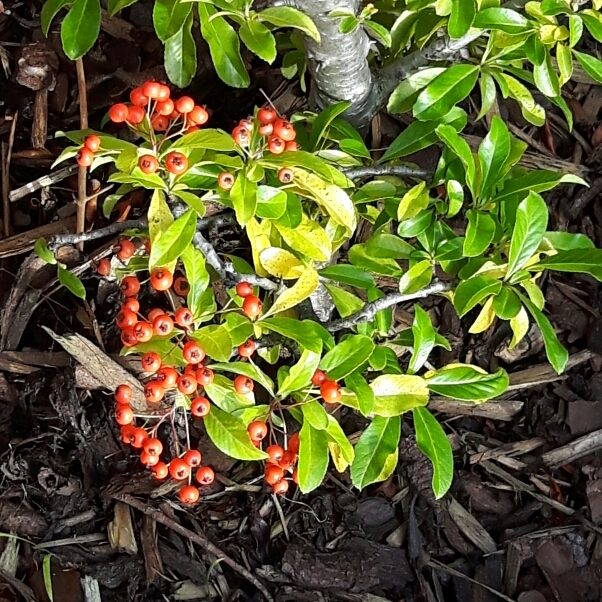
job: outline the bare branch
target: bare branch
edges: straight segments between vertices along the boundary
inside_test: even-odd
[[[368,178],[383,175],[391,175],[405,177],[428,178],[433,174],[427,170],[407,166],[393,165],[373,165],[360,167],[340,169],[351,180]]]
[[[416,293],[408,294],[394,293],[367,304],[359,311],[346,318],[332,321],[326,324],[325,327],[329,332],[335,332],[355,326],[361,323],[371,321],[376,315],[380,311],[401,303],[424,298],[450,290],[452,287],[452,282],[435,282]]]

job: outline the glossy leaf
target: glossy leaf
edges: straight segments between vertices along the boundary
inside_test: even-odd
[[[276,41],[273,35],[268,28],[261,23],[255,20],[246,20],[241,25],[239,29],[239,34],[241,39],[248,49],[269,64],[273,63],[277,55],[276,48]]]
[[[49,264],[56,264],[57,261],[52,251],[48,247],[46,240],[44,238],[40,238],[36,240],[34,247],[34,251],[37,256]]]
[[[465,35],[472,25],[475,18],[476,10],[476,4],[475,0],[451,0],[452,7],[448,25],[448,33],[452,39],[458,39]]]
[[[445,143],[448,148],[456,154],[464,166],[466,177],[466,182],[474,197],[476,197],[476,167],[473,155],[468,144],[457,132],[452,126],[446,125],[439,125],[436,131],[440,139]]]
[[[202,149],[228,152],[237,151],[237,146],[231,135],[221,130],[209,128],[186,134],[177,140],[169,147],[169,151],[182,148],[191,149]]]
[[[419,305],[414,305],[415,314],[412,329],[414,340],[414,347],[408,369],[410,373],[414,374],[423,366],[427,360],[430,353],[435,345],[435,331],[433,327],[429,316]]]
[[[324,137],[335,118],[342,114],[350,107],[351,103],[348,100],[343,102],[336,103],[321,111],[313,123],[307,147],[314,152],[317,148],[318,142]]]
[[[522,305],[518,314],[510,320],[510,324],[513,334],[509,347],[510,350],[514,349],[519,342],[525,337],[529,330],[529,318],[525,309]]]
[[[190,289],[187,296],[187,305],[195,317],[198,318],[202,311],[202,297],[208,287],[210,278],[205,265],[205,258],[202,252],[191,244],[189,244],[181,255]]]
[[[495,115],[492,120],[491,129],[479,147],[478,154],[479,162],[481,169],[481,183],[479,189],[479,198],[485,199],[496,186],[499,182],[502,170],[510,154],[511,144],[510,134],[507,127],[499,116]]]
[[[232,340],[233,346],[239,346],[247,340],[252,337],[254,332],[253,325],[247,317],[235,312],[227,313],[223,325],[230,334]]]
[[[277,222],[273,222],[276,228],[284,240],[291,248],[308,257],[317,261],[326,261],[330,258],[332,250],[331,242],[327,234],[323,228],[310,220],[306,215],[303,215],[303,219],[300,225],[295,228],[288,228],[281,225]]]
[[[319,354],[322,349],[322,340],[316,336],[313,326],[314,323],[308,320],[302,321],[290,318],[278,317],[261,320],[262,327],[295,341],[304,348]]]
[[[374,414],[381,416],[397,416],[416,407],[427,405],[429,394],[424,379],[418,376],[410,375],[384,374],[369,383],[374,395]]]
[[[215,374],[214,379],[212,383],[204,387],[207,396],[217,407],[226,412],[231,413],[246,407],[250,407],[254,405],[254,397],[253,393],[245,395],[237,393],[234,386],[233,381],[220,374]]]
[[[240,172],[235,181],[234,185],[230,191],[230,199],[235,209],[237,220],[242,226],[246,225],[249,221],[254,216],[257,203],[257,184],[249,180],[245,172]]]
[[[136,3],[139,0],[108,0],[108,11],[110,16],[113,17],[121,10]]]
[[[298,279],[305,269],[305,267],[293,254],[286,250],[276,247],[270,247],[260,252],[259,257],[261,264],[268,273],[276,278],[287,279]]]
[[[330,442],[335,443],[340,449],[341,454],[345,461],[349,464],[353,462],[355,455],[353,447],[345,434],[338,421],[332,415],[327,415],[328,424],[326,432]]]
[[[490,111],[493,106],[497,96],[497,92],[494,79],[488,72],[482,71],[480,81],[481,103],[481,108],[477,117],[477,121],[481,119]]]
[[[352,373],[345,378],[345,384],[355,395],[357,399],[359,411],[365,416],[367,416],[373,412],[375,400],[374,393],[364,377],[363,377],[359,371]]]
[[[156,267],[168,266],[179,257],[190,244],[196,231],[197,215],[195,211],[191,209],[187,211],[168,227],[152,245],[149,261],[149,270],[153,270]]]
[[[387,109],[390,114],[403,113],[411,110],[421,90],[422,90],[438,76],[442,74],[446,69],[442,67],[434,67],[423,69],[410,75],[398,85],[389,98]]]
[[[191,11],[185,22],[176,33],[169,37],[165,42],[164,63],[166,72],[171,82],[180,88],[186,88],[191,82],[197,70],[197,62],[196,45],[192,33],[193,16]]]
[[[325,476],[328,465],[328,436],[325,431],[316,429],[307,421],[305,421],[299,433],[299,444],[298,471],[299,487],[303,493],[307,493],[317,488],[322,482]]]
[[[312,400],[301,405],[301,408],[303,413],[304,421],[309,423],[314,428],[318,430],[326,430],[328,426],[328,414],[322,405],[316,400]]]
[[[468,224],[463,246],[463,252],[466,257],[476,257],[482,254],[489,246],[494,238],[496,227],[495,221],[490,214],[476,209],[468,209],[467,214]]]
[[[189,2],[184,2],[181,0],[155,0],[153,11],[153,24],[158,38],[164,43],[170,38],[178,33],[183,27],[192,11],[193,4]]]
[[[299,30],[317,42],[320,43],[320,35],[315,25],[311,19],[301,11],[289,6],[280,6],[276,7],[270,7],[263,10],[256,15],[258,20],[267,22],[278,27],[291,27]]]
[[[361,335],[351,335],[325,354],[320,363],[320,369],[324,371],[328,374],[329,379],[337,381],[346,377],[366,363],[374,350],[375,346],[373,342],[369,337]]]
[[[460,283],[456,289],[454,294],[453,303],[459,316],[463,316],[490,295],[497,295],[500,291],[503,284],[499,281],[482,275],[478,275]]]
[[[101,19],[101,8],[99,0],[73,0],[71,7],[61,26],[61,37],[62,45],[66,55],[72,60],[80,58],[90,50],[97,40],[100,31]]]
[[[257,189],[257,202],[256,213],[258,217],[270,219],[278,219],[286,212],[287,204],[287,195],[285,191],[274,187],[260,184]]]
[[[363,301],[354,294],[344,289],[329,283],[323,283],[330,294],[337,310],[342,318],[345,318],[361,310],[365,305]]]
[[[432,261],[430,259],[426,259],[415,264],[403,275],[399,282],[399,293],[408,294],[414,293],[426,287],[431,282],[433,275]]]
[[[543,268],[562,272],[585,273],[589,274],[598,280],[602,282],[602,249],[588,248],[578,248],[569,250],[559,251],[557,254],[549,256],[534,266],[539,269]]]
[[[430,460],[433,466],[433,474],[432,485],[436,500],[442,498],[450,488],[453,478],[453,455],[451,445],[440,424],[432,414],[424,406],[413,410],[414,425],[416,434],[416,443],[418,447]]]
[[[429,390],[440,395],[464,401],[484,401],[500,395],[506,391],[509,381],[507,373],[501,368],[494,373],[490,374],[475,366],[463,364],[449,364],[443,368],[425,375],[426,383]]]
[[[40,21],[43,34],[47,37],[49,32],[52,21],[61,9],[70,4],[70,0],[46,0],[43,4],[40,16]]]
[[[527,30],[529,25],[527,19],[517,11],[508,8],[496,7],[490,7],[479,11],[476,15],[472,26],[476,28],[500,30],[510,34],[517,34]]]
[[[429,196],[425,181],[424,180],[406,192],[400,201],[397,211],[397,219],[401,222],[407,219],[411,219],[417,215],[429,205]]]
[[[278,395],[282,399],[292,392],[300,390],[310,385],[312,377],[320,362],[320,354],[306,349],[303,352],[298,362],[292,366],[287,376],[284,380],[279,388]]]
[[[57,265],[57,274],[59,282],[72,293],[76,296],[82,299],[86,299],[86,291],[84,286],[80,279],[74,274],[60,265]]]
[[[537,170],[515,178],[508,178],[505,182],[504,186],[501,191],[496,197],[496,201],[501,202],[518,195],[519,201],[527,196],[530,192],[539,193],[550,190],[561,183],[568,183],[585,185],[587,183],[581,178],[573,174],[565,174],[558,172],[543,170]]]
[[[521,304],[519,299],[515,292],[511,288],[504,286],[498,294],[493,298],[493,309],[497,316],[505,320],[509,320],[517,316],[521,308]]]
[[[326,267],[319,272],[320,276],[334,280],[361,289],[366,289],[375,286],[375,282],[373,276],[367,271],[348,264],[338,264]]]
[[[264,318],[269,316],[286,310],[294,307],[309,297],[317,288],[319,284],[319,277],[317,272],[312,268],[307,268],[299,278],[295,284],[280,294],[274,303],[264,315]]]
[[[602,61],[590,55],[573,50],[574,55],[583,69],[598,83],[602,83]]]
[[[247,376],[258,383],[264,388],[273,396],[274,394],[274,384],[271,378],[264,373],[260,368],[253,363],[249,362],[235,361],[235,362],[208,364],[208,367],[215,371],[231,372],[235,374]]]
[[[231,355],[233,346],[231,337],[227,329],[222,325],[210,325],[201,328],[192,333],[191,337],[198,342],[208,356],[213,359],[220,362],[225,362],[229,360]]]

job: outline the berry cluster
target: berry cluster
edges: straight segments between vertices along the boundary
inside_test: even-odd
[[[312,384],[317,387],[320,387],[320,394],[324,402],[328,404],[335,404],[340,402],[342,395],[338,382],[328,379],[326,374],[320,370],[316,370],[312,378]]]
[[[289,490],[289,482],[286,477],[286,473],[292,473],[292,479],[295,484],[298,484],[298,472],[295,466],[298,458],[299,446],[299,438],[298,433],[296,433],[288,438],[287,450],[277,444],[269,445],[265,450],[269,457],[269,459],[265,466],[264,477],[267,484],[271,486],[274,493],[278,495],[283,495]],[[268,431],[267,426],[264,422],[256,421],[250,424],[248,428],[249,435],[256,446],[260,447],[262,440],[266,438]]]

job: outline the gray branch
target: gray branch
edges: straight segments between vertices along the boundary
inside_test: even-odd
[[[396,293],[387,295],[382,298],[367,304],[359,311],[346,318],[332,321],[326,324],[325,327],[329,332],[335,332],[355,326],[359,324],[373,320],[378,312],[401,303],[424,298],[450,290],[452,287],[452,282],[435,282],[416,293],[406,294]]]
[[[432,173],[424,169],[406,166],[392,165],[372,165],[368,166],[340,169],[351,180],[361,179],[383,175],[391,175],[403,177],[411,177],[427,179]]]

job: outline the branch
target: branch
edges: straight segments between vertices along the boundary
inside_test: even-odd
[[[425,298],[431,295],[438,294],[449,290],[453,287],[451,282],[435,282],[416,293],[406,294],[396,293],[387,295],[382,298],[367,304],[359,311],[346,318],[332,321],[326,324],[325,327],[329,332],[335,332],[355,326],[361,323],[371,321],[376,315],[380,311],[404,302]]]
[[[433,174],[425,169],[404,166],[382,165],[373,165],[360,167],[340,169],[351,180],[367,178],[382,175],[391,175],[405,177],[427,178]]]

